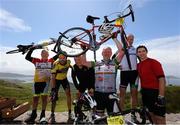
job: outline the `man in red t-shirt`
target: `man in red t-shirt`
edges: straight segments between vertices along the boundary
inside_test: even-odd
[[[155,124],[165,124],[165,114],[166,110],[165,105],[165,96],[164,98],[165,92],[165,84],[166,84],[165,80],[165,76],[161,65],[157,60],[153,59],[147,57],[147,53],[148,51],[146,47],[144,46],[138,46],[136,50],[137,52],[137,56],[139,57],[140,61],[138,65],[137,66],[141,84],[141,89],[142,99],[143,105],[147,107],[149,109],[152,119]]]

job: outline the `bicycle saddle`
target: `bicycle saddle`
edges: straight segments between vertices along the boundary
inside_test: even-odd
[[[101,19],[98,17],[94,17],[89,15],[86,17],[86,21],[89,23],[94,24],[94,20]]]

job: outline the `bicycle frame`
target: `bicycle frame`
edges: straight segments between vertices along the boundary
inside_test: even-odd
[[[94,59],[96,63],[96,52],[100,47],[100,46],[106,42],[110,39],[114,40],[112,38],[113,34],[120,34],[122,43],[123,43],[124,48],[127,48],[127,44],[129,43],[126,42],[127,36],[126,38],[126,34],[124,30],[123,25],[118,25],[112,24],[114,28],[118,29],[117,30],[109,34],[105,34],[99,33],[103,35],[102,36],[104,35],[105,37],[102,39],[97,40],[96,35],[97,29],[102,25],[98,25],[92,24],[92,28],[91,29],[87,29],[87,30],[90,34],[92,38],[92,42],[91,40],[89,44],[84,41],[80,39],[76,39],[75,41],[76,43],[79,42],[79,43],[84,45],[90,50],[94,52]],[[131,66],[129,57],[127,57],[128,63],[128,64],[131,70]],[[86,33],[87,32],[83,32],[75,36],[76,37],[80,36]],[[126,51],[125,50],[125,55],[128,56],[129,56],[128,52]],[[73,40],[72,41],[73,43]]]
[[[119,29],[110,34],[106,35],[107,36],[102,39],[99,39],[97,42],[96,36],[96,32],[95,34],[96,29],[100,27],[100,25],[92,25],[92,28],[88,30],[90,33],[92,37],[92,42],[91,40],[92,44],[91,42],[89,48],[91,49],[89,50],[95,51],[99,49],[99,47],[110,39],[111,39],[113,34],[116,33],[121,33],[122,29],[123,31],[124,29],[122,25],[117,25],[113,24],[114,27]]]

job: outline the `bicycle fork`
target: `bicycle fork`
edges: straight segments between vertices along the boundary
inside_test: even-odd
[[[93,51],[94,57],[95,62],[97,62],[96,57],[96,50],[100,49],[99,48],[99,47],[96,43],[96,35],[93,33],[92,35],[93,41],[91,41],[90,45],[91,43],[91,50]]]

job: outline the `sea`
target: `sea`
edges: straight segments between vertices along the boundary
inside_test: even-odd
[[[23,76],[25,77],[19,76],[14,77],[6,76],[2,76],[4,77],[0,76],[0,79],[8,80],[13,81],[13,80],[18,81],[22,83],[32,83],[33,81],[33,76]]]

